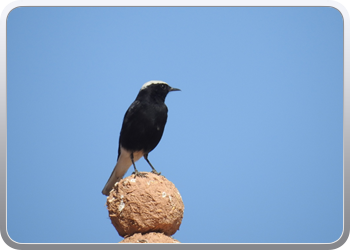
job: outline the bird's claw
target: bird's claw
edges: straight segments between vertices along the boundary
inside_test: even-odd
[[[161,175],[161,172],[157,172],[154,168],[151,172],[157,175]]]
[[[137,170],[135,170],[132,174],[136,176],[134,177],[146,177],[147,173],[141,173]]]

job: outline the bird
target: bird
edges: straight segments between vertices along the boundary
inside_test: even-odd
[[[144,177],[146,173],[140,173],[135,166],[135,162],[137,161],[143,156],[152,169],[152,173],[160,175],[152,165],[148,159],[148,155],[158,144],[162,137],[167,120],[168,114],[168,109],[165,103],[165,99],[169,92],[176,91],[180,91],[180,89],[171,87],[164,81],[153,80],[145,83],[141,88],[136,98],[125,113],[120,133],[119,140],[118,155],[116,164],[109,178],[102,191],[102,194],[108,196],[116,182],[121,180],[131,165],[133,164],[135,176]]]

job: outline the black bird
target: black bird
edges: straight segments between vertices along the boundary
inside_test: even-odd
[[[108,195],[117,181],[121,180],[131,165],[134,167],[134,174],[137,176],[145,176],[136,170],[135,162],[137,161],[143,156],[150,166],[154,174],[159,174],[152,165],[148,159],[148,155],[158,144],[162,136],[167,119],[167,115],[168,109],[164,102],[168,93],[172,91],[179,91],[180,89],[170,87],[168,84],[162,81],[149,81],[142,86],[135,100],[130,106],[125,114],[119,138],[118,159],[113,171],[102,192],[104,195]]]

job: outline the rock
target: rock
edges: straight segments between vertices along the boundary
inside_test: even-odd
[[[162,234],[164,233],[158,233],[153,232],[145,234],[137,233],[136,233],[131,236],[127,237],[119,243],[181,243],[177,240],[172,238],[172,237]]]
[[[167,180],[164,176],[160,176],[152,173],[147,172],[145,177],[136,177],[132,175],[125,178],[117,182],[107,198],[107,206],[112,223],[121,237],[130,236],[136,233],[140,233],[159,232],[169,236],[173,235],[179,228],[182,221],[184,209],[184,205],[180,194],[173,183]]]

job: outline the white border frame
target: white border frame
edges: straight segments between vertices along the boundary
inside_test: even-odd
[[[343,245],[349,236],[349,220],[350,211],[349,192],[350,186],[349,182],[350,174],[349,166],[350,158],[350,115],[349,111],[350,105],[349,76],[349,64],[350,60],[349,47],[349,15],[344,6],[337,2],[326,0],[313,1],[311,0],[293,0],[280,1],[274,0],[261,1],[255,0],[239,1],[215,0],[205,0],[201,1],[197,0],[169,0],[165,2],[157,0],[131,0],[127,1],[97,0],[88,0],[84,1],[74,0],[53,0],[49,1],[37,0],[20,0],[8,4],[2,12],[0,26],[1,34],[0,43],[1,49],[0,64],[0,96],[0,160],[1,164],[0,171],[1,180],[0,189],[0,196],[2,200],[0,208],[0,225],[2,238],[8,246],[18,249],[60,249],[65,246],[68,249],[96,249],[97,245],[99,249],[113,249],[117,248],[128,249],[133,249],[142,245],[142,248],[151,249],[178,248],[182,248],[186,249],[195,247],[212,249],[214,244],[216,248],[225,249],[239,248],[240,249],[319,249],[334,249]],[[342,14],[344,23],[344,90],[343,137],[344,173],[343,177],[344,183],[344,223],[343,234],[337,241],[330,243],[259,243],[199,244],[192,243],[180,244],[117,244],[107,243],[103,244],[97,243],[88,244],[54,243],[49,244],[45,243],[17,243],[11,240],[7,233],[6,220],[6,171],[7,163],[6,159],[7,153],[7,118],[6,63],[6,23],[8,14],[14,9],[18,7],[29,7],[31,6],[54,7],[93,6],[162,6],[166,7],[177,6],[241,6],[252,7],[263,6],[267,7],[271,6],[286,7],[331,7],[335,8]]]

